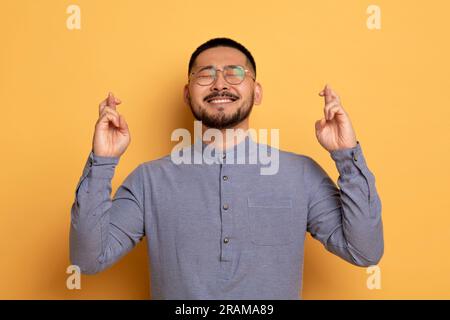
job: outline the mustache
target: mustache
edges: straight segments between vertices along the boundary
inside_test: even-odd
[[[214,92],[204,98],[204,102],[205,101],[218,97],[228,97],[232,98],[236,100],[240,98],[236,95],[230,92],[225,91],[221,93],[217,92]]]

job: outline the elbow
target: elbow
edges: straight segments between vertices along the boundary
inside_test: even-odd
[[[86,275],[94,275],[99,273],[100,271],[100,269],[98,268],[82,267],[80,267],[81,274]]]
[[[77,260],[71,260],[72,265],[77,266],[81,274],[86,275],[93,275],[98,274],[101,270],[102,269],[97,266],[99,265],[82,263],[75,261]]]
[[[379,263],[381,260],[384,254],[384,252],[382,249],[381,252],[376,257],[373,261],[372,263],[371,261],[371,265],[375,265],[379,264]]]
[[[365,268],[377,265],[381,260],[381,256],[379,259],[367,260],[361,260],[354,263],[357,266],[361,267],[365,267]]]
[[[375,265],[379,264],[384,254],[384,243],[383,234],[375,236],[368,240],[360,243],[360,246],[357,248],[353,245],[351,251],[354,264],[358,266],[365,267],[375,266]]]
[[[382,258],[384,254],[384,249],[382,246],[382,248],[368,257],[362,257],[361,255],[357,255],[360,257],[356,258],[355,256],[353,263],[354,264],[361,267],[368,267],[376,265],[378,265]]]
[[[80,273],[86,275],[91,275],[99,273],[103,269],[101,263],[95,257],[90,254],[83,254],[77,250],[75,250],[71,245],[70,251],[70,255],[69,260],[72,265],[78,267]]]
[[[96,252],[95,248],[87,245],[82,241],[78,240],[83,236],[78,235],[75,231],[72,224],[70,233],[69,250],[69,257],[70,263],[74,266],[78,267],[79,273],[86,275],[91,275],[99,273],[103,268],[103,266],[99,260],[94,252]]]

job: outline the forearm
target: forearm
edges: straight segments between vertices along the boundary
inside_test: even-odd
[[[368,168],[360,145],[359,144],[354,148],[331,152],[331,156],[335,162],[340,175],[338,179],[339,193],[341,206],[340,210],[342,217],[342,227],[336,229],[334,233],[329,237],[328,243],[331,251],[338,251],[345,259],[350,261],[355,264],[364,266],[377,264],[381,258],[384,250],[383,229],[381,215],[381,202],[375,186],[375,177]]]
[[[110,227],[108,210],[111,206],[111,181],[113,177],[115,168],[119,159],[117,158],[96,157],[91,153],[86,164],[84,171],[76,190],[74,202],[71,209],[70,244],[70,258],[72,263],[79,266],[82,272],[89,274],[100,272],[104,267],[104,262],[105,251],[108,246],[108,236]]]

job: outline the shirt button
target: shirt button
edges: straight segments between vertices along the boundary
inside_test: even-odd
[[[224,210],[228,210],[229,206],[228,204],[224,204],[223,207]]]
[[[354,153],[353,156],[354,161],[358,161],[358,158],[356,153]]]
[[[225,244],[229,243],[229,238],[227,237],[226,236],[223,240],[223,241]]]
[[[228,180],[228,176],[224,175],[226,176],[223,176],[223,180],[226,181]]]

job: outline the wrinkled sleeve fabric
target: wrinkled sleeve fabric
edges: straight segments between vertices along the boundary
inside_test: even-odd
[[[334,183],[321,166],[311,158],[305,163],[304,174],[306,185],[310,185],[309,192],[307,229],[312,236],[321,242],[328,251],[355,265],[367,267],[378,263],[383,255],[384,251],[383,229],[381,213],[382,209],[381,202],[375,186],[375,177],[369,169],[364,158],[361,146],[358,140],[356,147],[329,152],[339,172],[338,186]]]
[[[75,190],[75,198],[71,208],[70,237],[70,259],[72,264],[79,266],[82,273],[87,274],[95,274],[112,265],[133,248],[144,236],[143,183],[142,169],[141,165],[128,175],[123,183],[118,188],[112,200],[111,197],[111,181],[114,175],[115,169],[119,161],[119,157],[105,157],[97,156],[91,151],[87,160],[81,177]]]

